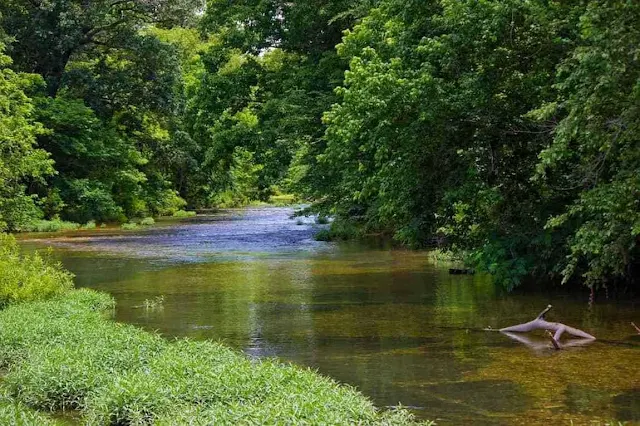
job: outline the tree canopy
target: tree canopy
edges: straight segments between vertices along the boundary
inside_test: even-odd
[[[17,230],[34,218],[110,222],[138,216],[169,214],[185,206],[200,208],[240,205],[287,191],[311,203],[310,212],[334,216],[333,236],[381,233],[411,247],[436,246],[457,252],[473,267],[494,274],[497,282],[510,289],[525,281],[580,282],[590,286],[637,286],[640,267],[640,27],[640,4],[623,0],[527,1],[505,0],[317,0],[304,2],[273,0],[246,1],[124,0],[7,0],[0,5],[5,54],[1,57],[0,162],[0,221],[5,229]]]

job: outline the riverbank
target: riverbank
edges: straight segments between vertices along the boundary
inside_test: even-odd
[[[0,312],[0,368],[7,371],[2,382],[6,402],[14,409],[29,407],[46,413],[75,410],[90,424],[407,424],[414,420],[405,410],[378,411],[368,399],[353,388],[339,384],[312,371],[272,360],[253,360],[218,343],[181,340],[169,342],[158,335],[112,321],[107,314],[116,305],[110,296],[89,290],[73,290],[65,295],[48,301],[33,302],[11,306]]]

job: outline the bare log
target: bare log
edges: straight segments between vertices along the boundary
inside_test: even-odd
[[[545,315],[552,309],[552,305],[548,305],[534,320],[525,323],[503,328],[498,331],[504,333],[511,333],[515,332],[524,333],[539,329],[550,331],[555,332],[551,336],[552,342],[557,349],[561,348],[560,340],[563,334],[567,333],[575,337],[592,341],[596,339],[595,337],[583,331],[566,325],[561,323],[553,322],[549,322],[545,320]]]
[[[640,336],[640,328],[637,326],[636,325],[634,322],[631,322],[631,324],[635,329]]]

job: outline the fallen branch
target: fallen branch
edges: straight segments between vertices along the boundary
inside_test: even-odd
[[[640,328],[636,325],[634,324],[636,323],[631,322],[631,324],[635,329],[640,336]]]
[[[506,333],[520,332],[518,333],[529,332],[537,329],[548,330],[552,343],[556,349],[560,349],[563,345],[560,344],[560,338],[565,332],[575,337],[592,341],[596,339],[595,337],[581,330],[567,326],[561,323],[553,322],[549,322],[545,320],[545,315],[552,309],[552,305],[548,305],[546,309],[541,312],[535,319],[526,323],[516,325],[500,329],[499,332]],[[555,333],[551,335],[550,330]]]

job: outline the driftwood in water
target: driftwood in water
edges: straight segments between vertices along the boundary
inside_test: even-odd
[[[582,344],[595,340],[595,337],[581,330],[567,326],[561,323],[549,322],[545,320],[545,315],[553,308],[549,304],[546,309],[539,314],[535,319],[526,323],[516,325],[500,329],[499,331],[509,335],[512,339],[513,337],[512,333],[521,333],[528,332],[539,329],[546,330],[549,332],[553,331],[554,334],[549,333],[553,345],[557,350],[565,346],[573,346],[571,345],[562,345],[560,342],[560,338],[565,332],[572,335],[572,336],[580,338]],[[520,339],[515,339],[520,341]]]

